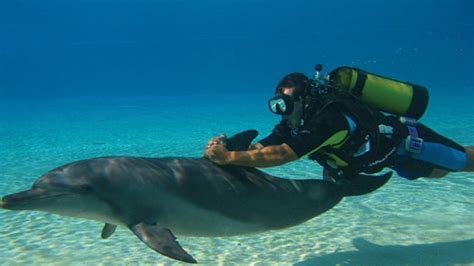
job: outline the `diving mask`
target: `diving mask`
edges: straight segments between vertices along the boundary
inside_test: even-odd
[[[288,94],[279,93],[274,97],[269,100],[268,103],[270,111],[278,115],[288,115],[292,113],[294,108],[294,104],[295,100],[294,97],[287,95]]]

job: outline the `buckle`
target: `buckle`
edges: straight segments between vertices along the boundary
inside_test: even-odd
[[[416,127],[416,126],[418,123],[419,122],[415,119],[407,117],[403,117],[403,116],[399,118],[400,122],[405,125],[407,126]]]
[[[417,154],[421,153],[423,145],[423,139],[416,137],[410,135],[410,136],[407,137],[405,143],[405,150],[411,153],[416,154]]]

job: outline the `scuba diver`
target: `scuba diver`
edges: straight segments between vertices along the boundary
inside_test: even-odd
[[[207,144],[204,156],[218,164],[228,164],[252,167],[268,167],[281,165],[301,158],[307,155],[309,159],[317,161],[323,168],[323,178],[336,182],[364,173],[369,174],[379,173],[385,168],[390,168],[396,171],[399,176],[412,180],[422,177],[435,178],[444,176],[451,172],[474,171],[474,146],[464,147],[434,131],[417,120],[422,116],[428,106],[428,91],[424,87],[387,78],[358,69],[349,67],[340,67],[324,76],[319,75],[323,65],[318,64],[312,80],[302,73],[291,73],[282,78],[275,89],[275,96],[268,101],[270,111],[282,117],[281,122],[275,126],[270,135],[253,144],[245,151],[227,151],[225,144],[225,135],[212,138]]]

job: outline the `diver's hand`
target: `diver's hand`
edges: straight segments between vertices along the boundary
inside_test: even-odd
[[[213,146],[213,145],[220,144],[225,144],[226,136],[223,132],[222,134],[216,137],[214,137],[208,142],[206,146],[206,150]]]
[[[226,144],[215,144],[207,148],[205,153],[204,156],[205,157],[209,159],[213,162],[220,165],[228,164],[229,162],[230,156],[229,158],[230,153],[227,149],[225,145]]]

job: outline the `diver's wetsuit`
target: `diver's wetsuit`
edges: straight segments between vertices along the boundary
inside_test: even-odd
[[[419,177],[424,177],[428,176],[433,172],[434,168],[444,169],[445,170],[454,172],[463,170],[466,166],[467,162],[467,154],[463,146],[437,133],[423,124],[418,123],[416,127],[419,135],[424,141],[421,153],[417,154],[412,154],[406,150],[403,146],[405,142],[405,138],[409,135],[408,130],[405,128],[402,141],[397,151],[397,159],[392,167],[398,174],[399,175],[408,179],[415,179]]]
[[[418,136],[424,140],[423,147],[420,153],[416,154],[406,151],[404,144],[407,137],[410,133],[406,126],[399,121],[398,117],[385,115],[380,112],[372,110],[373,115],[372,126],[365,126],[365,132],[358,131],[362,123],[357,113],[368,113],[363,108],[355,111],[349,111],[340,104],[336,103],[324,108],[308,119],[299,128],[289,128],[283,121],[275,127],[270,135],[258,142],[264,146],[277,145],[285,143],[291,147],[298,157],[309,155],[310,159],[316,160],[326,168],[333,168],[344,171],[348,169],[346,175],[363,172],[374,173],[381,171],[385,167],[389,167],[397,171],[400,176],[410,179],[429,176],[435,168],[445,169],[449,171],[460,171],[466,166],[467,156],[462,146],[442,136],[420,123],[416,125]],[[368,128],[377,133],[369,136],[379,140],[366,145],[359,135],[358,141],[352,135],[362,134],[362,138],[367,135]],[[333,156],[328,156],[331,151],[335,151],[342,146],[350,156]],[[380,125],[388,126],[390,132],[380,132]],[[354,141],[357,149],[347,144]],[[344,106],[350,106],[354,103],[350,103]],[[355,154],[365,159],[359,159]],[[362,154],[366,153],[366,158]]]

